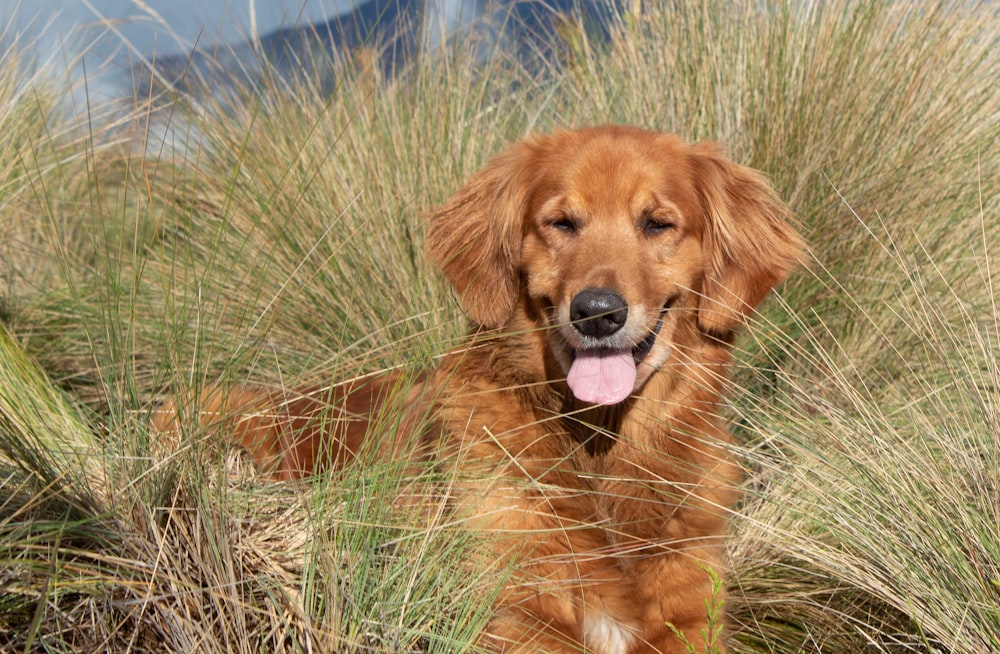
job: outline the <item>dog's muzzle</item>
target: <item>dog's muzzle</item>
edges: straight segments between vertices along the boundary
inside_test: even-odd
[[[637,376],[636,367],[650,352],[662,327],[664,314],[669,304],[660,313],[656,325],[645,338],[628,348],[598,347],[574,349],[571,353],[572,361],[567,377],[567,383],[576,398],[586,403],[610,405],[624,401],[634,390]],[[620,295],[608,288],[583,290],[573,298],[570,309],[570,316],[574,329],[589,340],[608,339],[624,327],[628,317],[628,305]]]

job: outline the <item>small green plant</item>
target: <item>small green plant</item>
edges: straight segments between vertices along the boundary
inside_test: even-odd
[[[724,649],[724,582],[713,568],[705,564],[698,566],[709,576],[711,583],[711,595],[704,600],[707,620],[706,625],[701,632],[701,640],[704,644],[704,649],[699,651],[684,632],[672,623],[668,622],[665,624],[684,645],[688,654],[716,654]]]

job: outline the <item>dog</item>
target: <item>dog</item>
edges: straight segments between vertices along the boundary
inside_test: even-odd
[[[495,560],[513,560],[516,570],[498,599],[482,641],[491,650],[506,652],[682,653],[724,650],[710,606],[722,603],[727,516],[738,499],[741,468],[730,452],[731,438],[719,411],[728,378],[734,334],[758,304],[803,259],[804,246],[785,206],[762,175],[727,158],[715,143],[688,144],[675,136],[624,126],[601,126],[528,137],[491,159],[428,218],[427,252],[453,287],[473,326],[467,343],[447,353],[407,391],[398,372],[379,375],[324,389],[279,394],[245,387],[210,390],[201,400],[202,418],[249,451],[258,465],[279,479],[297,479],[324,467],[345,465],[365,446],[376,456],[429,457],[473,482],[458,485],[451,506],[488,534],[484,546]],[[176,429],[176,408],[168,408],[155,419],[162,430]],[[391,416],[397,438],[378,440]],[[414,436],[420,447],[405,454],[401,441]]]

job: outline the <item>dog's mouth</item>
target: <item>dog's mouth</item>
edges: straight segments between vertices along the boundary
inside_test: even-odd
[[[608,405],[618,404],[628,398],[635,388],[638,364],[643,362],[652,349],[662,328],[665,314],[672,302],[667,302],[660,312],[654,328],[640,341],[628,349],[597,348],[587,349],[571,349],[571,364],[567,376],[567,383],[574,396],[581,401],[593,404]]]

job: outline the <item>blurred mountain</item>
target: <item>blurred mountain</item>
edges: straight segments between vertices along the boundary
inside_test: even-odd
[[[516,58],[527,65],[548,59],[571,30],[586,31],[588,37],[605,39],[618,13],[618,2],[607,0],[370,0],[356,5],[353,10],[324,21],[273,30],[254,40],[198,47],[186,55],[172,55],[141,64],[141,70],[133,70],[132,80],[139,80],[138,97],[147,97],[151,81],[155,89],[195,96],[256,87],[263,80],[282,83],[305,77],[318,82],[326,91],[335,88],[337,67],[345,62],[361,58],[389,77],[406,68],[419,54],[440,48],[442,44],[462,38],[479,45],[470,50],[471,55],[483,59],[498,53]]]

